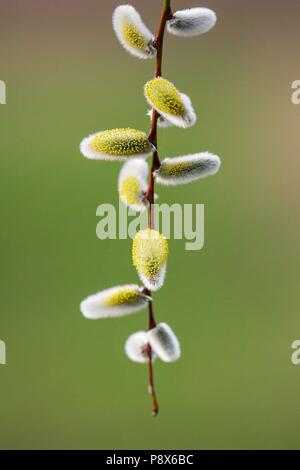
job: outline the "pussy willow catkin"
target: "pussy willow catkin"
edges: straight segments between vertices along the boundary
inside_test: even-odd
[[[149,371],[148,389],[152,399],[152,412],[155,417],[159,409],[154,385],[153,370],[154,360],[160,360],[167,363],[177,361],[181,355],[181,347],[176,335],[167,323],[156,323],[152,293],[162,288],[164,284],[169,253],[168,240],[155,229],[153,220],[154,188],[155,182],[164,185],[180,186],[216,174],[220,167],[221,162],[219,157],[209,152],[201,152],[175,157],[160,159],[158,150],[157,129],[170,127],[189,128],[196,124],[197,118],[190,97],[177,89],[173,82],[163,76],[162,71],[163,43],[165,30],[176,36],[193,37],[208,32],[216,24],[216,14],[208,8],[194,8],[176,11],[172,14],[171,0],[163,0],[163,9],[158,29],[157,35],[152,34],[134,7],[130,5],[119,5],[113,13],[113,28],[122,47],[133,56],[140,59],[155,59],[155,75],[144,85],[144,96],[150,109],[151,129],[148,135],[143,131],[128,127],[123,127],[92,133],[81,141],[80,149],[83,156],[91,160],[126,161],[121,169],[118,182],[119,199],[128,207],[136,211],[149,211],[149,227],[145,230],[137,231],[132,244],[132,261],[137,271],[141,285],[129,284],[108,288],[89,296],[81,302],[80,308],[84,317],[90,319],[99,319],[125,316],[148,309],[148,330],[135,332],[125,342],[125,352],[129,359],[137,363],[147,364]],[[152,157],[152,167],[147,164],[146,157]],[[174,296],[170,296],[170,302]]]

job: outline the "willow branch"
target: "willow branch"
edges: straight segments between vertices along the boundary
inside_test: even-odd
[[[150,142],[154,145],[156,149],[153,155],[152,165],[147,195],[147,199],[149,203],[149,222],[148,227],[153,230],[154,227],[154,213],[153,209],[154,199],[154,188],[155,184],[154,173],[160,166],[160,161],[158,152],[157,123],[159,115],[153,108],[152,114],[151,127],[148,138]],[[153,44],[156,48],[157,52],[154,78],[160,77],[162,73],[163,48],[166,23],[172,16],[171,5],[171,0],[164,0],[162,13],[157,34]],[[148,362],[149,366],[148,371],[148,387],[152,402],[152,412],[154,416],[158,416],[159,408],[154,385],[153,365],[152,356],[152,350],[150,345],[148,345]],[[149,330],[156,327],[156,323],[154,313],[153,302],[149,301]],[[150,290],[147,295],[151,295]]]

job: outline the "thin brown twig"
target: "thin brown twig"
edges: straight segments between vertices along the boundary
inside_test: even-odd
[[[154,145],[156,149],[153,155],[152,165],[147,194],[147,199],[149,203],[149,223],[148,228],[153,229],[154,227],[154,213],[153,209],[154,199],[154,188],[155,184],[154,173],[160,166],[160,161],[157,148],[158,148],[157,135],[157,122],[160,115],[153,109],[152,114],[151,127],[148,138],[150,142]],[[157,52],[155,71],[155,78],[160,77],[162,73],[163,48],[165,28],[167,20],[172,17],[171,4],[171,0],[164,0],[162,13],[157,34],[153,44],[156,48]],[[152,353],[152,348],[148,343],[148,384],[149,394],[151,395],[152,403],[152,412],[153,416],[157,416],[159,411],[159,407],[154,384]],[[154,314],[153,301],[149,301],[149,330],[156,327],[156,323]],[[151,292],[147,290],[147,294],[151,297]]]

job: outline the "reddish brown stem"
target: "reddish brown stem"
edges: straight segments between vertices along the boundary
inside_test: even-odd
[[[159,114],[153,109],[152,114],[151,127],[148,138],[150,142],[154,145],[156,149],[153,155],[152,165],[147,194],[147,199],[149,203],[149,222],[148,227],[153,230],[154,226],[154,213],[153,209],[154,199],[154,190],[155,182],[154,173],[160,166],[160,161],[158,153],[157,124]],[[161,77],[162,71],[163,47],[165,29],[167,20],[172,17],[171,5],[171,0],[164,0],[163,9],[157,34],[153,44],[156,48],[157,52],[155,70],[154,78]],[[149,363],[148,372],[148,384],[149,394],[151,395],[152,403],[152,410],[153,416],[158,416],[159,408],[154,385],[153,365],[152,356],[152,350],[150,345],[148,345],[148,365]],[[154,314],[153,303],[151,300],[149,303],[149,330],[156,327],[156,323]],[[147,289],[147,293],[150,297],[151,292]]]
[[[156,394],[155,392],[153,374],[152,348],[148,345],[149,366],[148,371],[148,390],[151,397],[152,405],[152,414],[154,417],[158,415],[159,411],[159,407]]]

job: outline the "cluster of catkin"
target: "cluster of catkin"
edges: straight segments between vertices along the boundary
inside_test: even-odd
[[[169,251],[167,239],[150,225],[148,229],[139,231],[133,240],[132,255],[133,262],[143,286],[129,284],[110,288],[89,297],[81,303],[81,312],[87,319],[94,319],[123,316],[145,309],[152,300],[151,293],[161,288],[164,282]],[[158,151],[144,132],[130,128],[118,128],[94,133],[81,142],[80,149],[84,157],[94,160],[126,161],[121,170],[118,183],[119,195],[123,203],[137,211],[148,210],[150,205],[147,197],[149,169],[146,159]],[[197,118],[190,98],[175,87],[173,83],[159,75],[144,85],[144,95],[150,107],[149,114],[158,113],[157,126],[164,129],[173,126],[184,128],[192,127],[196,122]],[[156,324],[148,330],[135,333],[128,338],[125,345],[125,350],[129,358],[135,362],[146,363],[158,358],[165,362],[171,362],[180,358],[180,346],[178,340],[170,327],[165,323]],[[208,152],[204,152],[179,157],[165,158],[154,172],[154,181],[162,185],[176,185],[185,184],[201,178],[216,174],[220,166],[220,158]],[[123,5],[116,8],[113,14],[113,24],[116,35],[123,47],[134,56],[143,59],[155,58],[157,53],[155,38],[145,25],[135,8],[129,5]],[[214,12],[206,8],[194,8],[173,13],[166,22],[167,32],[178,36],[191,37],[207,32],[215,25],[216,17]],[[152,352],[149,357],[149,346]]]

